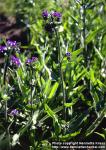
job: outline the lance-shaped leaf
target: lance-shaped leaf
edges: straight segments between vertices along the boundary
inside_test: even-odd
[[[51,99],[55,94],[59,85],[59,83],[57,81],[53,86],[49,95],[48,98]]]
[[[94,131],[99,125],[102,121],[105,116],[106,110],[106,105],[103,110],[101,112],[99,116],[92,124],[87,130],[85,135],[87,136],[94,132]]]
[[[67,140],[69,140],[73,138],[74,137],[75,137],[80,134],[80,130],[78,131],[71,133],[65,135],[60,137],[60,138],[62,141]]]

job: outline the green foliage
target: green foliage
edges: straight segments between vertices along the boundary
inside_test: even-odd
[[[102,122],[106,119],[106,45],[106,26],[105,19],[106,9],[105,0],[100,0],[96,1],[92,0],[87,1],[71,0],[52,1],[26,0],[11,0],[13,12],[28,29],[29,27],[30,35],[27,46],[22,46],[25,52],[18,54],[16,51],[16,56],[20,57],[21,63],[21,67],[15,68],[8,66],[5,85],[3,85],[3,79],[4,69],[1,65],[0,72],[0,146],[1,150],[6,150],[9,144],[13,147],[18,145],[21,150],[22,142],[27,138],[27,142],[25,143],[30,150],[51,149],[51,141],[75,141],[88,140],[90,136],[96,135],[97,137],[101,137],[102,141],[106,140],[106,130],[103,126]],[[62,12],[62,22],[59,28],[58,36],[59,38],[59,43],[57,43],[58,39],[56,35],[51,33],[51,37],[44,29],[45,22],[41,15],[46,8],[48,11],[55,10]],[[31,67],[26,64],[26,58],[34,55],[38,57],[38,59]],[[20,113],[16,116],[11,116],[10,113],[12,109],[17,109]],[[8,103],[7,107],[8,121],[5,120],[4,115],[6,102]],[[60,48],[61,56],[61,64],[58,63],[58,48]],[[66,52],[70,52],[71,54],[70,59],[67,59]],[[3,4],[7,5],[8,0],[6,0]],[[92,141],[96,139],[89,139]],[[85,16],[83,15],[85,10]],[[56,46],[59,44],[60,47]]]

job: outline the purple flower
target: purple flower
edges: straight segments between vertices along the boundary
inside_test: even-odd
[[[19,58],[18,58],[15,56],[11,56],[11,60],[12,64],[18,66],[18,68],[21,64]]]
[[[26,60],[26,64],[31,64],[32,63],[32,59],[27,58],[29,59]]]
[[[13,109],[10,113],[10,115],[15,116],[16,116],[20,113],[19,112],[17,109]]]
[[[58,20],[56,21],[60,21],[61,17],[62,16],[60,12],[58,12],[54,11],[54,13],[53,11],[51,15],[55,18]]]
[[[4,53],[7,49],[6,46],[0,46],[0,53]]]
[[[47,10],[44,10],[42,13],[43,18],[46,20],[48,18],[49,14]]]
[[[32,57],[32,62],[34,62],[38,60],[38,58],[36,57]]]
[[[38,60],[38,58],[36,57],[31,57],[33,58],[29,58],[26,60],[26,64],[30,64]]]
[[[70,51],[69,53],[68,51],[66,54],[67,57],[70,57],[71,55]]]
[[[8,47],[16,47],[17,46],[17,42],[15,41],[8,40],[7,43],[6,43]]]
[[[67,58],[67,60],[70,60],[71,58],[71,53],[70,52],[66,52],[66,54],[65,54]]]

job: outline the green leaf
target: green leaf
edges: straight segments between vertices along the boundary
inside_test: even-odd
[[[106,89],[106,85],[103,83],[98,79],[97,80],[97,81],[100,87],[104,88],[105,89]]]
[[[57,121],[57,118],[55,114],[46,103],[45,106],[45,110],[50,117],[56,121]]]
[[[106,27],[105,25],[95,30],[90,32],[87,37],[85,43],[86,41],[86,44],[90,43],[95,37],[97,34],[98,33],[102,30],[104,29],[105,31]]]
[[[72,96],[77,94],[77,95],[82,92],[85,88],[85,86],[83,85],[81,86],[80,86],[73,88],[73,89],[69,94],[70,99]]]
[[[93,88],[90,93],[91,93],[93,100],[96,106],[97,102],[99,102],[99,98],[98,94],[95,89],[96,88]]]
[[[61,131],[60,124],[59,124],[57,116],[55,114],[46,103],[45,106],[45,110],[49,116],[53,119],[53,124],[56,136],[58,136],[58,135]]]
[[[80,134],[80,130],[78,131],[64,135],[65,136],[60,137],[61,140],[69,140],[73,138],[74,137],[75,137]]]
[[[95,50],[101,60],[103,60],[103,57],[99,50],[95,47],[94,48]]]
[[[65,103],[64,106],[66,107],[70,107],[74,105],[77,101],[77,99],[74,99],[76,100],[70,103]]]
[[[77,131],[82,128],[81,127],[81,126],[88,117],[89,115],[88,111],[87,113],[85,113],[75,116],[75,118],[70,120],[68,124],[69,127],[68,132],[71,132],[72,133]]]
[[[2,94],[2,99],[5,101],[9,100],[11,98],[6,94]]]
[[[81,48],[72,52],[72,60],[76,60],[75,59],[83,50],[83,48]]]
[[[20,76],[19,76],[17,71],[16,70],[17,79],[19,88],[21,92],[22,93],[23,93],[22,88],[22,82]]]
[[[78,23],[77,17],[76,19],[75,17],[71,15],[71,17],[75,23]]]
[[[105,135],[101,133],[97,132],[93,132],[100,136],[105,140]]]
[[[57,81],[53,86],[50,93],[48,97],[48,99],[51,99],[55,94],[59,85],[59,83]]]
[[[82,73],[78,73],[78,75],[76,77],[76,84],[82,80],[82,77],[83,79],[86,75],[87,70],[85,68],[80,72]]]
[[[95,78],[94,71],[91,67],[90,72],[90,78],[93,83],[95,83],[96,79]]]
[[[51,145],[48,140],[42,140],[41,143],[42,143],[42,147],[40,147],[44,150],[51,150]]]
[[[53,110],[54,113],[56,113],[62,110],[63,108],[63,106],[60,106]],[[44,121],[50,117],[50,116],[47,115],[45,116],[40,120],[39,119],[39,123],[43,123]]]
[[[51,86],[51,80],[47,80],[49,81],[45,82],[46,85],[45,86],[44,92],[43,93],[45,97],[46,98],[49,93]]]
[[[43,77],[41,77],[41,81],[43,88],[45,85],[45,81]]]
[[[87,136],[88,136],[94,132],[94,131],[99,125],[102,121],[106,112],[106,106],[101,112],[99,116],[92,124],[87,130],[85,134]]]

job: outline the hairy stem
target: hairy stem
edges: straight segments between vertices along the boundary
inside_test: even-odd
[[[33,115],[33,70],[32,66],[30,66],[31,78],[31,118]]]
[[[55,28],[55,30],[57,42],[58,56],[58,60],[59,68],[61,83],[61,87],[63,95],[63,103],[64,113],[63,111],[64,115],[63,113],[64,119],[65,121],[66,119],[66,109],[64,103],[65,105],[66,100],[66,96],[64,84],[64,79],[62,67],[62,55],[61,51],[60,46],[59,36],[56,30]]]
[[[3,81],[3,85],[6,86],[6,76],[8,68],[10,58],[12,50],[11,50],[7,56],[6,57],[6,61],[4,65],[4,70]],[[5,102],[5,120],[7,123],[7,99]]]
[[[3,81],[3,85],[6,86],[6,76],[8,69],[10,59],[12,51],[11,49],[6,57],[6,61],[4,65],[4,70]],[[5,100],[5,117],[6,127],[6,131],[8,138],[8,150],[12,149],[11,148],[11,144],[10,137],[9,129],[7,124],[8,120],[7,111],[7,100]]]
[[[86,11],[85,4],[85,0],[82,0],[82,11],[83,11],[82,15],[83,29],[82,33],[83,37],[83,45],[84,49],[83,53],[85,62],[85,67],[87,67],[87,49],[85,40],[86,38]]]

